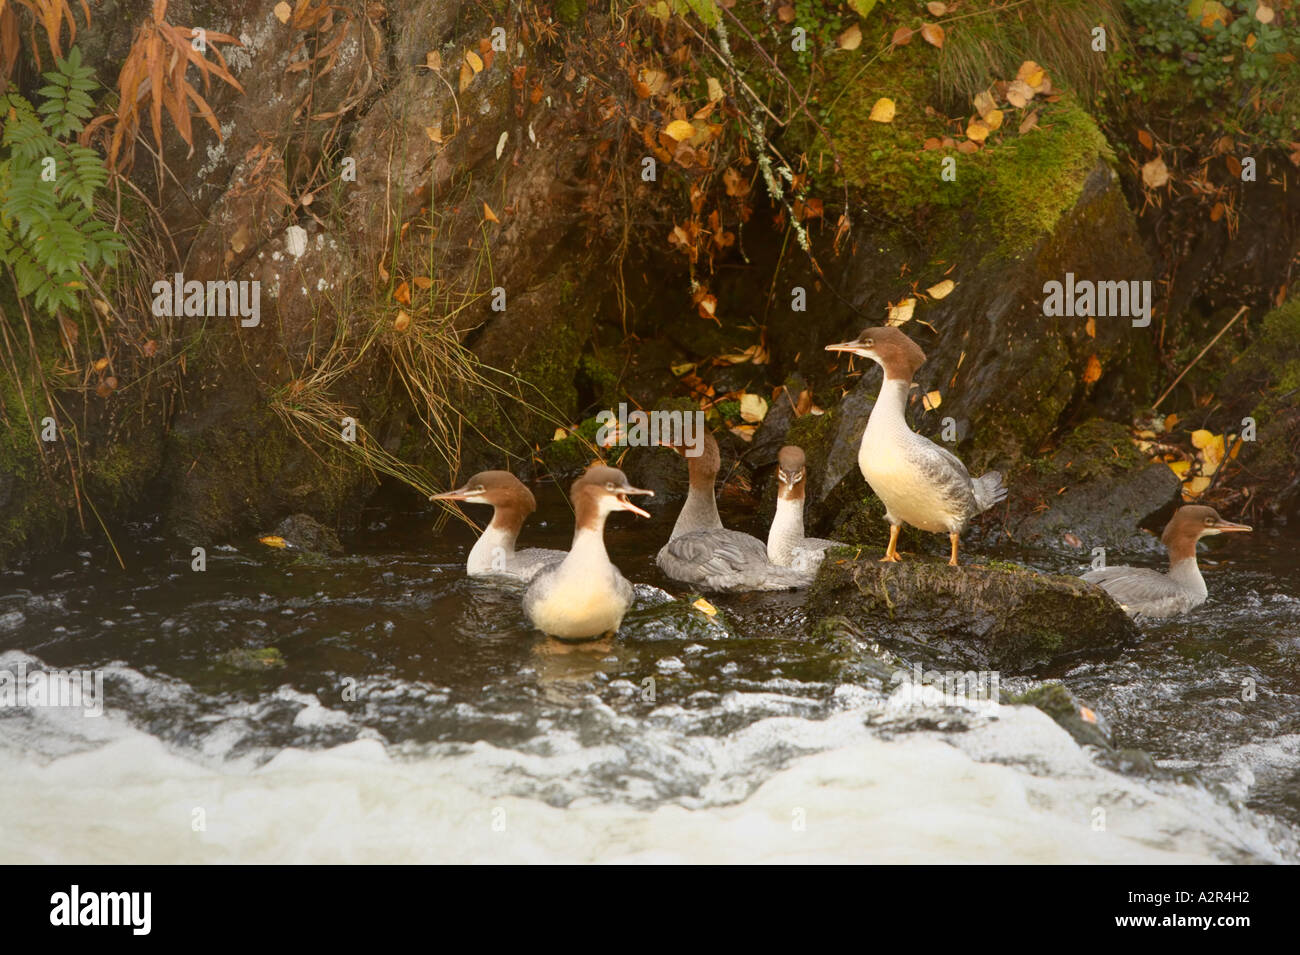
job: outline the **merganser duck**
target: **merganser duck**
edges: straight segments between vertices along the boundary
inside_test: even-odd
[[[1113,597],[1129,615],[1155,618],[1173,616],[1188,612],[1206,601],[1208,592],[1197,563],[1196,544],[1201,537],[1228,532],[1250,532],[1252,527],[1224,520],[1211,506],[1187,505],[1179,508],[1164,529],[1161,539],[1169,552],[1170,568],[1167,575],[1152,569],[1118,566],[1093,570],[1081,575],[1081,579],[1098,585]]]
[[[594,465],[572,484],[570,495],[575,511],[575,532],[571,548],[560,563],[543,569],[530,583],[523,597],[523,610],[533,625],[547,635],[563,640],[574,641],[595,639],[617,630],[633,598],[633,587],[609,559],[603,539],[606,517],[615,510],[626,510],[647,518],[648,513],[628,500],[628,495],[653,495],[653,491],[633,488],[621,470],[601,465]]]
[[[683,443],[663,442],[688,460],[689,486],[687,497],[668,541],[657,555],[656,563],[667,577],[713,591],[759,591],[792,589],[811,585],[814,575],[813,571],[777,566],[768,559],[767,545],[754,536],[722,527],[714,493],[714,483],[720,467],[720,453],[716,440],[705,430],[699,454],[691,456]]]
[[[566,552],[552,549],[530,548],[516,552],[515,542],[525,520],[536,508],[536,500],[527,487],[509,471],[492,470],[474,474],[463,487],[431,496],[429,499],[493,505],[493,518],[469,553],[466,568],[468,576],[505,575],[528,581],[544,568],[565,559]]]
[[[843,351],[872,359],[884,369],[884,380],[861,440],[858,461],[863,476],[885,506],[890,528],[889,544],[882,561],[895,562],[901,559],[896,547],[902,523],[932,532],[947,532],[951,546],[950,566],[958,566],[958,540],[970,520],[1006,497],[1000,472],[992,471],[972,480],[966,466],[952,453],[911,430],[904,415],[913,376],[927,358],[919,346],[895,327],[868,327],[853,341],[826,346],[827,351]]]
[[[840,545],[836,541],[805,537],[803,516],[806,482],[806,460],[803,449],[789,444],[780,450],[776,475],[778,482],[776,510],[767,541],[767,554],[770,561],[777,565],[804,570],[816,570],[824,559],[826,549]]]

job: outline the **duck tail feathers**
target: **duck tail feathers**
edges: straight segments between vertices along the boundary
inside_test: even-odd
[[[976,502],[982,512],[987,510],[1004,499],[1008,492],[1002,481],[1002,474],[997,471],[990,471],[973,480],[973,491]]]

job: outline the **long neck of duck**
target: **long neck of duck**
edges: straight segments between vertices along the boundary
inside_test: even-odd
[[[792,560],[794,547],[804,540],[804,528],[803,513],[804,499],[801,497],[793,499],[778,495],[775,513],[767,541],[767,551],[770,562],[786,566]]]
[[[579,512],[572,544],[564,563],[569,568],[594,569],[608,565],[609,560],[603,537],[603,532],[607,515],[598,510]]]
[[[721,528],[722,524],[719,516],[713,486],[714,474],[706,473],[706,469],[697,463],[698,459],[690,458],[690,484],[686,500],[670,535],[670,539],[695,531],[717,529]]]
[[[469,553],[467,561],[467,572],[472,575],[504,570],[506,565],[514,557],[516,540],[522,525],[522,517],[507,509],[495,507],[492,521],[482,534]]]
[[[864,440],[868,431],[878,436],[882,431],[909,430],[906,422],[905,413],[911,382],[907,379],[886,377],[883,382],[880,393],[870,415]]]
[[[1169,548],[1170,560],[1169,579],[1182,588],[1203,597],[1207,596],[1208,592],[1199,568],[1196,555],[1196,545],[1194,541],[1189,545],[1181,542]]]

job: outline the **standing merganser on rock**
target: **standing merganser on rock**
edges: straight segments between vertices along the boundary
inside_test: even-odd
[[[777,475],[778,484],[776,510],[767,541],[767,554],[770,561],[776,565],[814,571],[820,566],[827,548],[840,545],[836,541],[805,537],[803,516],[806,482],[806,461],[803,449],[789,444],[779,451]]]
[[[515,542],[525,520],[536,508],[535,497],[520,480],[508,471],[492,470],[475,474],[462,488],[430,496],[430,500],[442,500],[491,505],[494,509],[491,521],[469,553],[467,561],[467,576],[505,575],[528,581],[545,567],[563,560],[566,552],[551,549],[531,548],[516,552]]]
[[[1206,601],[1208,592],[1197,563],[1196,546],[1200,537],[1228,532],[1250,532],[1252,527],[1224,520],[1211,506],[1187,505],[1179,508],[1164,529],[1161,539],[1169,552],[1170,568],[1167,575],[1152,569],[1120,566],[1097,569],[1081,575],[1081,579],[1101,586],[1130,616],[1167,617],[1187,612]]]
[[[951,546],[950,565],[957,566],[958,540],[970,520],[1006,497],[1000,472],[992,471],[972,480],[966,466],[952,453],[911,430],[904,416],[913,376],[927,358],[919,346],[895,327],[866,328],[854,341],[825,346],[828,351],[845,351],[874,360],[884,369],[884,381],[862,437],[858,459],[862,475],[885,506],[891,534],[883,561],[898,562],[897,539],[904,522],[926,531],[949,534]]]
[[[713,591],[756,591],[793,589],[811,584],[814,572],[778,566],[768,559],[767,545],[754,536],[722,527],[714,493],[714,483],[720,467],[720,452],[715,439],[705,430],[699,455],[689,456],[685,444],[672,443],[666,444],[687,458],[689,477],[688,495],[667,542],[657,555],[656,564],[670,578]]]
[[[627,510],[644,517],[651,515],[626,499],[628,495],[654,495],[652,491],[632,487],[621,470],[595,464],[573,483],[570,494],[575,512],[575,532],[571,548],[560,563],[546,568],[534,578],[523,595],[524,612],[533,625],[547,635],[564,640],[585,640],[598,638],[617,630],[633,598],[633,587],[609,559],[603,539],[606,517],[615,510]]]

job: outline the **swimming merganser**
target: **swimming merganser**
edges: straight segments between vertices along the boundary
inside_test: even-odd
[[[767,541],[767,556],[772,563],[802,570],[816,570],[824,559],[826,549],[840,545],[836,541],[805,537],[803,516],[806,482],[806,459],[803,450],[797,446],[787,445],[779,451],[777,474],[778,481],[776,510]]]
[[[575,532],[571,548],[560,563],[546,568],[529,584],[523,599],[524,612],[535,627],[550,636],[571,641],[594,639],[617,630],[632,600],[633,588],[609,559],[603,539],[606,517],[615,510],[626,510],[647,518],[648,513],[628,500],[628,495],[653,495],[653,491],[631,487],[622,470],[595,464],[572,484],[570,495],[575,511]]]
[[[467,561],[468,576],[505,575],[528,581],[544,568],[563,560],[566,555],[564,551],[536,548],[515,551],[515,542],[525,520],[536,508],[536,500],[527,487],[509,471],[491,470],[475,474],[463,487],[431,496],[430,500],[460,501],[494,506],[492,520],[470,551]]]
[[[957,566],[959,536],[973,517],[987,510],[1006,496],[1000,472],[992,471],[972,480],[966,466],[952,453],[911,430],[904,416],[913,376],[927,358],[919,346],[895,327],[866,328],[854,341],[825,346],[828,351],[845,351],[874,360],[884,369],[884,380],[861,440],[858,461],[863,476],[885,506],[891,534],[883,561],[898,562],[897,540],[903,522],[927,531],[948,533],[951,546],[950,565]]]
[[[1167,575],[1152,569],[1118,566],[1093,570],[1081,575],[1083,580],[1096,584],[1109,593],[1130,616],[1167,617],[1185,613],[1207,600],[1208,592],[1197,563],[1196,544],[1201,537],[1228,532],[1250,532],[1252,527],[1224,520],[1211,506],[1187,505],[1179,508],[1164,529],[1161,539],[1169,552],[1170,568]]]
[[[777,566],[768,559],[767,546],[755,536],[723,528],[718,512],[714,492],[714,483],[720,467],[720,452],[715,439],[705,430],[699,454],[691,456],[683,443],[664,442],[688,460],[689,484],[687,498],[667,542],[657,555],[656,563],[668,577],[713,591],[735,591],[786,590],[810,585],[814,576],[813,571]]]

